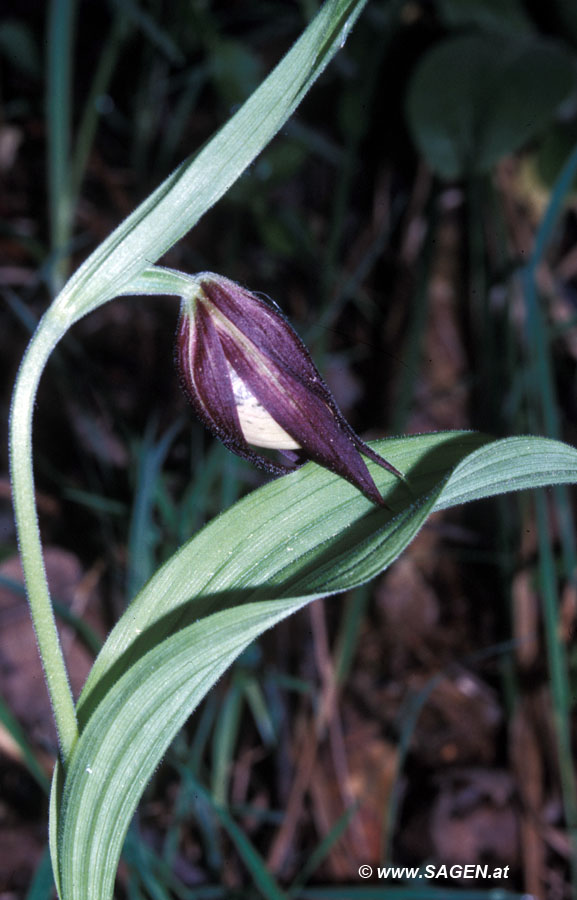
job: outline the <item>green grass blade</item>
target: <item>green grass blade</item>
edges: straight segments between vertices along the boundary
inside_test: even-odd
[[[243,680],[243,688],[246,701],[250,709],[261,739],[264,745],[268,747],[273,746],[276,742],[275,723],[258,679],[254,677],[245,677]]]
[[[161,28],[157,20],[145,10],[144,5],[131,0],[116,0],[116,7],[141,33],[167,60],[176,65],[183,65],[185,60],[184,55],[169,33],[167,29]]]
[[[155,423],[151,421],[148,425],[141,443],[137,451],[136,486],[128,539],[129,556],[127,578],[127,596],[129,601],[148,579],[156,567],[155,551],[158,543],[154,518],[154,509],[159,480],[160,471],[176,435],[182,426],[179,421],[175,422],[162,437],[156,440],[154,435]]]
[[[218,716],[214,732],[212,752],[213,759],[212,772],[212,788],[211,793],[216,804],[223,806],[227,805],[229,780],[234,758],[234,750],[238,741],[242,710],[244,705],[244,699],[240,679],[235,679],[229,689],[225,698]]]
[[[355,803],[344,812],[311,854],[297,877],[291,886],[289,895],[299,897],[303,887],[322,863],[328,856],[339,839],[345,832],[351,820],[358,811],[358,803]]]
[[[536,274],[551,240],[565,201],[577,171],[577,147],[575,147],[566,162],[554,186],[548,207],[536,233],[534,249],[528,262],[521,272],[526,312],[526,326],[529,349],[528,370],[530,381],[527,403],[540,428],[553,438],[561,437],[562,429],[552,355],[551,336],[546,318],[538,298]],[[555,728],[567,831],[571,842],[571,876],[573,893],[577,895],[577,808],[576,785],[571,744],[571,720],[572,704],[566,650],[558,638],[559,598],[545,497],[538,495],[536,499],[539,546],[539,574],[542,590],[544,625],[551,684]],[[557,485],[553,492],[553,515],[558,524],[564,575],[568,581],[575,583],[577,565],[576,540],[573,514],[567,489]]]
[[[3,698],[0,695],[0,724],[4,727],[18,747],[21,754],[23,763],[44,792],[48,793],[50,785],[50,780],[46,773],[42,768],[37,759],[32,748],[29,743],[23,728],[14,716]]]
[[[226,809],[213,802],[209,794],[203,790],[201,785],[197,785],[197,789],[212,806],[221,824],[227,832],[249,872],[262,897],[266,900],[287,900],[287,895],[281,890],[268,870],[264,861],[245,834]]]
[[[52,251],[54,255],[52,274],[53,287],[57,289],[62,284],[66,271],[65,252],[70,236],[71,208],[70,155],[71,151],[72,95],[72,48],[76,9],[75,0],[51,0],[49,7],[47,53],[46,103],[48,134],[48,184]]]
[[[52,900],[54,893],[54,882],[50,857],[48,848],[45,849],[36,868],[35,872],[26,894],[25,900]]]
[[[545,642],[550,672],[554,728],[556,740],[566,826],[571,843],[571,866],[573,886],[577,885],[577,807],[576,784],[572,743],[572,718],[573,699],[568,674],[568,663],[566,649],[559,637],[560,598],[558,592],[558,579],[552,546],[546,500],[542,492],[538,492],[536,498],[536,512],[539,553],[538,574],[542,597]]]
[[[98,61],[78,129],[77,137],[72,160],[72,170],[70,176],[70,184],[71,206],[74,207],[86,169],[90,152],[92,148],[100,115],[99,106],[99,98],[106,95],[127,31],[125,16],[118,10],[115,15],[108,35],[100,50]]]

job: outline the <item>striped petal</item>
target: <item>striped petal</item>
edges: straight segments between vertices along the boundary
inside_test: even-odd
[[[311,459],[351,482],[374,503],[383,505],[383,500],[368,470],[363,455],[402,479],[401,473],[364,443],[346,421],[305,346],[283,314],[261,298],[221,276],[204,273],[197,277],[198,293],[193,302],[183,302],[176,354],[185,391],[203,422],[234,452],[274,472],[284,473],[290,467],[275,463],[251,450],[249,444],[277,449],[291,459],[297,450],[302,460]]]

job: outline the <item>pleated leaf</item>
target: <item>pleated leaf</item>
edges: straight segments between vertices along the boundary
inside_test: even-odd
[[[398,479],[371,463],[371,473],[391,510],[378,509],[346,482],[312,463],[252,493],[205,527],[163,566],[135,599],[107,640],[85,687],[79,705],[82,732],[63,785],[54,791],[53,804],[59,808],[52,825],[52,848],[63,900],[107,900],[112,896],[116,869],[125,833],[142,792],[174,736],[217,679],[245,647],[268,628],[316,598],[355,587],[383,571],[399,555],[434,511],[507,491],[577,481],[577,450],[553,440],[530,437],[495,440],[471,432],[451,432],[374,442],[373,447],[407,475],[412,493]]]

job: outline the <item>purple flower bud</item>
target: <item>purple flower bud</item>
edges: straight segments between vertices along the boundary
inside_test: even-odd
[[[201,420],[230,450],[271,472],[283,474],[310,458],[351,482],[373,502],[380,505],[385,504],[360,453],[402,479],[402,474],[361,440],[344,418],[312,360],[307,349],[282,313],[260,298],[226,278],[210,273],[202,273],[195,277],[197,290],[193,299],[186,298],[182,302],[175,353],[183,388]],[[292,464],[275,463],[252,449],[250,445],[279,450]]]

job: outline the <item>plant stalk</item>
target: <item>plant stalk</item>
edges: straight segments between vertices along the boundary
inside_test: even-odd
[[[32,619],[54,716],[63,764],[66,767],[78,736],[75,709],[51,601],[44,563],[35,497],[32,450],[32,418],[39,380],[51,352],[68,327],[48,312],[41,321],[28,347],[20,368],[13,395],[10,424],[10,458],[14,508],[23,569]]]

